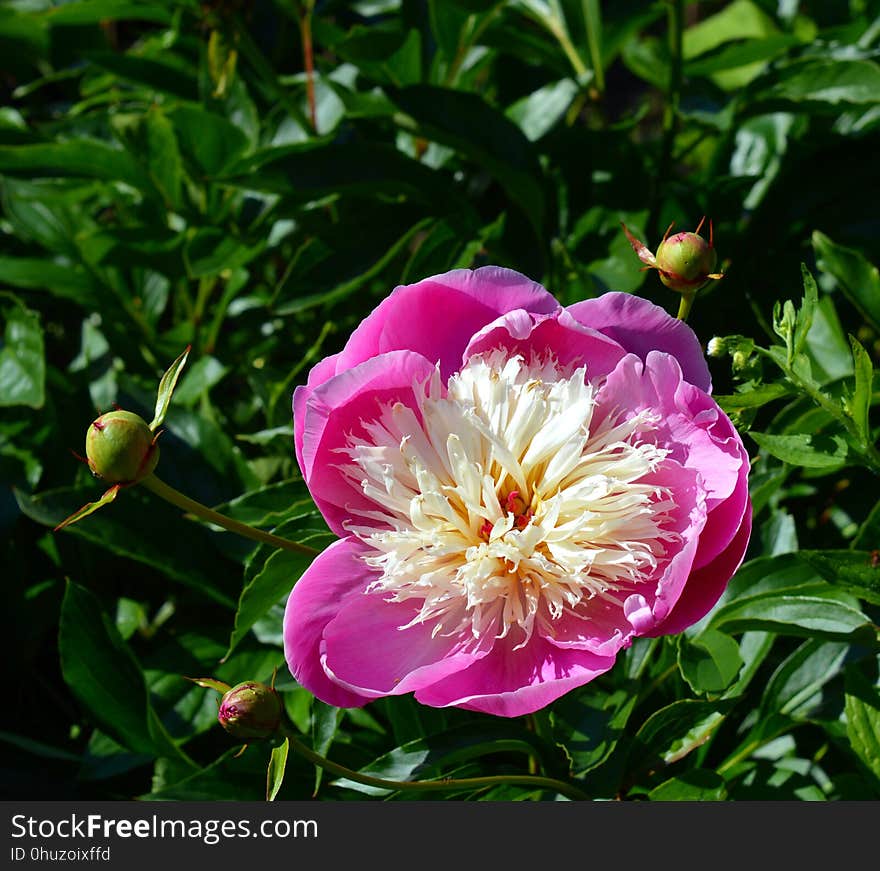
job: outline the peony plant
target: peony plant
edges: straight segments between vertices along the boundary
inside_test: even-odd
[[[292,589],[284,618],[285,657],[295,679],[332,706],[356,707],[380,697],[411,693],[426,706],[465,708],[510,717],[531,713],[607,671],[636,637],[678,633],[708,614],[742,560],[751,532],[747,453],[734,427],[711,396],[711,378],[700,343],[689,325],[633,294],[610,293],[563,308],[546,289],[518,272],[493,266],[456,270],[397,288],[356,328],[342,351],[317,363],[293,397],[295,448],[301,471],[318,508],[339,539],[318,556]]]

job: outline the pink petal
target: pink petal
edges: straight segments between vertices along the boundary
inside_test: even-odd
[[[583,685],[610,669],[614,663],[614,657],[601,657],[586,651],[557,649],[535,635],[528,644],[519,650],[513,649],[515,643],[509,638],[497,641],[491,652],[465,669],[416,692],[417,701],[435,707],[454,706],[506,717],[515,717],[539,710],[572,689]]]
[[[554,621],[550,620],[552,635],[541,632],[544,639],[554,647],[587,651],[601,657],[613,657],[622,649],[628,646],[634,633],[632,625],[628,622],[620,603],[609,599],[595,597],[581,612],[586,618],[576,616],[566,613]]]
[[[626,357],[608,377],[597,397],[601,408],[610,410],[624,408],[627,417],[646,409],[653,410],[659,417],[656,433],[645,436],[670,452],[669,457],[700,473],[706,493],[710,519],[702,539],[697,566],[705,564],[726,548],[738,529],[747,496],[748,455],[733,425],[709,395],[684,381],[678,362],[666,353],[650,351],[644,363],[634,355]]]
[[[449,636],[441,632],[433,634],[434,622],[417,624],[404,628],[415,618],[420,603],[416,601],[396,602],[387,601],[384,593],[374,592],[346,600],[324,631],[325,650],[324,669],[335,681],[359,694],[374,697],[402,694],[420,689],[463,669],[485,655],[487,648],[480,649],[470,631]]]
[[[706,521],[705,495],[697,473],[667,458],[657,470],[642,478],[641,482],[649,482],[669,490],[676,505],[676,511],[669,514],[671,522],[663,528],[676,532],[680,537],[680,541],[669,545],[670,554],[668,561],[660,564],[659,571],[652,582],[645,581],[630,591],[642,595],[649,604],[655,623],[665,619],[687,587],[701,533]],[[645,635],[646,627],[641,619],[635,633]]]
[[[381,406],[399,401],[407,405],[419,414],[412,385],[427,380],[434,372],[434,367],[423,357],[410,351],[398,351],[381,355],[329,379],[314,389],[300,405],[302,409],[302,433],[301,466],[304,477],[315,502],[332,530],[341,537],[347,534],[343,522],[351,517],[350,507],[374,511],[376,507],[338,468],[351,462],[349,458],[338,450],[347,446],[351,438],[367,438],[363,423],[377,419]]]
[[[581,323],[598,330],[616,341],[628,351],[636,354],[644,360],[652,349],[667,352],[677,359],[687,381],[708,393],[711,389],[711,377],[700,343],[692,329],[685,323],[673,317],[661,307],[634,295],[616,292],[611,292],[598,297],[573,304],[566,309]]]
[[[500,315],[516,309],[548,314],[559,308],[558,302],[542,286],[513,270],[488,265],[475,270],[458,269],[408,285],[399,286],[358,326],[339,356],[337,371],[354,366],[378,354],[401,349],[416,351],[432,362],[439,362],[444,383],[460,366],[464,349],[473,335]]]
[[[283,632],[285,656],[291,672],[299,683],[327,704],[343,707],[357,707],[367,703],[368,698],[341,687],[328,678],[321,664],[324,628],[335,616],[340,605],[352,598],[361,597],[366,586],[375,576],[364,563],[361,557],[366,548],[359,540],[350,537],[336,541],[318,555],[293,588],[285,610]]]
[[[293,399],[294,433],[294,442],[297,459],[302,469],[303,465],[302,447],[305,407],[307,399],[311,395],[315,388],[336,374],[336,365],[339,354],[334,354],[323,359],[313,367],[309,374],[306,385],[300,385],[294,390]]]
[[[552,355],[562,367],[576,368],[586,364],[588,378],[592,379],[608,374],[626,353],[615,341],[595,330],[584,326],[563,309],[548,315],[535,314],[521,309],[504,314],[475,334],[465,350],[463,362],[474,355],[500,348],[507,350],[510,356],[521,355],[527,361],[536,356]]]
[[[742,522],[733,539],[725,551],[708,564],[692,572],[685,588],[669,614],[647,634],[653,635],[677,634],[704,617],[718,601],[725,589],[729,580],[740,566],[746,551],[751,533],[752,515],[751,507],[749,505],[742,518]]]
[[[640,479],[640,483],[648,483],[668,490],[675,507],[663,529],[680,535],[680,541],[669,544],[669,553],[660,559],[654,575],[638,583],[626,585],[612,597],[596,597],[583,604],[578,611],[581,617],[566,613],[552,624],[552,635],[547,633],[545,640],[556,648],[586,650],[600,656],[612,656],[631,642],[632,637],[642,635],[666,617],[686,588],[706,517],[705,498],[698,474],[667,458],[659,468]]]

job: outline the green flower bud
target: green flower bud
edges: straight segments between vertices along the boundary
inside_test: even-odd
[[[717,254],[712,244],[696,233],[680,232],[665,239],[658,248],[655,256],[662,283],[671,289],[680,292],[695,292],[705,285],[713,276],[717,261]]]
[[[240,739],[257,739],[270,737],[277,732],[281,724],[282,710],[280,698],[274,688],[258,682],[249,681],[238,684],[226,692],[222,698],[218,715],[219,722],[227,732]]]
[[[147,424],[139,415],[127,411],[117,410],[102,415],[89,426],[86,438],[86,455],[90,469],[96,475],[112,483],[131,484],[141,480],[153,472],[158,461],[159,453],[156,437]]]
[[[717,261],[717,254],[714,247],[712,224],[710,220],[708,241],[698,234],[705,220],[702,218],[694,232],[682,232],[669,236],[673,224],[668,227],[655,255],[622,224],[624,234],[641,261],[649,268],[658,270],[662,284],[683,295],[679,318],[685,319],[696,293],[711,280],[721,279],[724,274],[714,272]]]
[[[742,371],[746,370],[750,362],[750,358],[748,354],[742,350],[736,350],[732,356],[732,369],[735,371]]]
[[[718,358],[725,356],[729,350],[727,341],[722,337],[714,336],[709,341],[707,347],[707,353],[709,357]]]

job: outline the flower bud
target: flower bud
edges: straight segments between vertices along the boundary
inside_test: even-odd
[[[709,341],[707,345],[707,355],[714,358],[719,358],[725,356],[729,350],[727,341],[723,338],[718,336],[714,336]]]
[[[658,248],[655,256],[662,283],[671,289],[680,292],[695,292],[705,285],[714,275],[714,271],[717,261],[717,254],[712,244],[696,233],[680,232],[665,239]]]
[[[744,350],[736,350],[732,356],[732,369],[738,372],[746,370],[750,362],[750,357]]]
[[[152,473],[158,461],[159,453],[154,434],[144,420],[138,415],[127,411],[117,410],[102,415],[89,426],[86,438],[86,454],[89,466],[94,474],[112,483],[132,484]]]
[[[269,737],[277,732],[281,724],[282,711],[280,698],[274,688],[258,682],[249,681],[238,684],[226,692],[222,698],[218,715],[219,722],[227,732],[240,739],[256,739]]]
[[[641,261],[646,264],[645,268],[657,269],[662,283],[669,288],[682,294],[683,298],[679,318],[685,319],[695,294],[711,280],[722,279],[723,273],[713,273],[717,262],[717,254],[714,247],[712,224],[710,220],[708,241],[699,235],[705,219],[701,219],[694,232],[682,232],[669,236],[673,224],[668,227],[655,255],[622,224],[624,234]]]

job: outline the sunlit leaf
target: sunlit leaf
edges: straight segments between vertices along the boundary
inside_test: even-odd
[[[155,431],[163,422],[167,413],[177,381],[184,367],[191,348],[188,346],[184,352],[177,358],[165,372],[160,381],[157,393],[155,411],[153,419],[149,425],[151,430]]]
[[[289,739],[285,737],[280,744],[272,749],[267,770],[266,801],[274,801],[283,784],[289,748]]]

